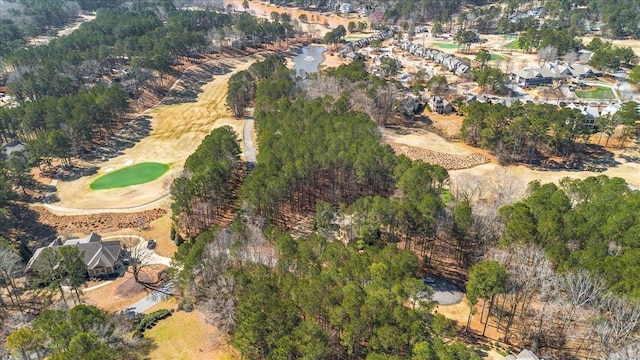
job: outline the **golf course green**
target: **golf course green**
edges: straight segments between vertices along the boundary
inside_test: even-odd
[[[90,188],[93,190],[101,190],[125,187],[135,185],[146,183],[155,180],[164,174],[169,170],[169,166],[166,164],[154,162],[145,162],[117,170],[99,177],[90,184]]]

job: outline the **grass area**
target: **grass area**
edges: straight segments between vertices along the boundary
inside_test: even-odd
[[[521,49],[520,45],[518,41],[518,39],[515,40],[510,42],[505,45],[505,48],[510,49],[516,50],[520,50]]]
[[[370,36],[369,34],[356,34],[358,35],[352,34],[354,35],[349,35],[344,37],[345,41],[356,41],[361,39],[366,38]]]
[[[577,97],[581,98],[602,99],[609,99],[614,98],[613,92],[610,88],[601,86],[597,86],[587,90],[576,90],[575,92]]]
[[[495,61],[504,61],[506,58],[503,56],[493,53],[492,52],[490,60]]]
[[[450,191],[446,189],[443,189],[440,195],[441,198],[444,204],[447,205],[451,203],[453,199],[452,195]]]
[[[169,170],[169,166],[166,164],[154,162],[146,162],[131,166],[109,173],[98,178],[89,185],[92,190],[100,190],[118,188],[146,183],[158,178]]]
[[[432,45],[433,45],[440,48],[447,49],[456,49],[458,48],[458,44],[453,43],[449,43],[433,42]]]
[[[218,343],[212,340],[212,328],[203,321],[199,312],[195,311],[189,313],[182,311],[175,311],[173,315],[161,321],[153,328],[145,331],[144,337],[154,340],[157,347],[150,352],[149,359],[182,359],[186,360],[207,359],[235,359],[239,358],[234,354],[234,350],[223,343]],[[160,308],[167,308],[167,302],[159,304]],[[152,312],[155,308],[149,310]]]

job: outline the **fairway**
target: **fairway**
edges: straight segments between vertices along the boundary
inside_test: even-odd
[[[490,56],[491,56],[490,60],[493,61],[504,61],[505,59],[505,57],[494,53],[491,53]]]
[[[158,178],[169,170],[169,166],[166,164],[154,162],[147,162],[127,167],[121,169],[102,176],[97,179],[90,184],[90,188],[93,190],[101,190],[125,187],[149,182]]]

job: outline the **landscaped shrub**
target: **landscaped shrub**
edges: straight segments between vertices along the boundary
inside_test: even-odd
[[[179,303],[178,306],[178,310],[182,310],[186,312],[190,312],[193,311],[194,307],[194,306],[191,300],[189,299],[185,299]]]
[[[166,318],[170,316],[171,312],[166,309],[161,309],[144,316],[139,322],[136,328],[136,332],[143,333],[147,329],[149,329],[156,325],[158,321]]]

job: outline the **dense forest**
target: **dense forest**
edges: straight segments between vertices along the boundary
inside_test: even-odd
[[[237,101],[243,109],[255,103],[255,118],[260,150],[257,164],[240,187],[237,200],[241,215],[226,229],[216,225],[180,245],[175,269],[185,300],[196,304],[213,324],[229,333],[235,347],[247,358],[345,358],[426,359],[475,358],[463,345],[448,342],[460,331],[452,322],[430,312],[423,283],[415,279],[421,268],[435,267],[442,256],[451,259],[448,265],[468,270],[467,301],[477,307],[484,329],[497,328],[504,342],[533,349],[541,354],[566,359],[583,358],[588,352],[599,358],[612,358],[630,350],[640,321],[636,298],[633,231],[637,222],[633,209],[636,193],[619,179],[593,178],[582,181],[564,180],[560,186],[531,183],[527,199],[500,209],[477,197],[477,185],[452,184],[445,169],[397,155],[379,144],[379,136],[371,118],[354,110],[349,97],[310,96],[315,84],[335,84],[341,80],[365,84],[368,78],[357,62],[305,79],[292,77],[276,56],[262,61],[233,79],[236,96],[227,98],[231,108]],[[513,109],[477,104],[467,110],[466,136],[494,149],[502,148],[509,161],[527,161],[549,151],[570,154],[585,121],[578,112],[564,112],[551,105],[518,104]],[[509,132],[518,128],[527,135],[515,142]],[[193,219],[202,215],[201,206],[191,206]],[[500,191],[510,191],[507,183],[500,185]],[[491,123],[493,117],[505,127]],[[194,179],[200,170],[188,175]]]
[[[236,133],[229,127],[223,127],[215,130],[205,138],[193,154],[188,157],[185,163],[184,170],[185,176],[175,179],[171,188],[173,202],[171,207],[174,221],[185,234],[198,234],[209,228],[215,220],[223,212],[227,210],[234,198],[234,192],[243,177],[243,164],[239,161],[240,149],[236,139]]]
[[[550,156],[558,156],[565,160],[569,159],[580,151],[585,144],[581,139],[587,139],[598,129],[608,136],[606,142],[612,137],[617,126],[621,125],[623,129],[620,134],[621,148],[629,138],[635,136],[637,115],[636,108],[638,104],[634,102],[626,102],[614,116],[604,116],[598,119],[595,129],[587,125],[589,120],[579,110],[566,108],[562,109],[550,104],[517,103],[509,107],[499,104],[494,105],[476,102],[472,102],[463,109],[464,117],[460,135],[469,144],[491,150],[502,162],[508,163],[515,162],[538,163]]]
[[[613,292],[640,299],[640,289],[636,281],[640,269],[636,261],[640,248],[637,241],[639,225],[638,212],[640,192],[630,189],[622,179],[601,176],[580,180],[565,180],[559,185],[534,183],[530,184],[529,197],[501,210],[501,214],[507,222],[502,241],[506,243],[536,244],[545,250],[549,258],[558,270],[582,268],[605,279],[608,284],[607,288]]]
[[[213,228],[202,234],[193,242],[182,245],[176,258],[182,267],[181,278],[188,294],[196,297],[208,320],[219,328],[230,332],[232,344],[248,359],[284,359],[303,358],[326,359],[460,359],[476,360],[481,358],[461,343],[449,341],[456,330],[452,322],[439,315],[430,314],[425,284],[414,276],[419,260],[413,253],[392,245],[368,247],[361,251],[337,241],[329,242],[319,235],[295,240],[277,227],[267,231],[268,240],[278,248],[270,259],[263,247],[259,254],[251,249],[258,244],[260,236],[245,225],[236,222],[229,230]]]
[[[594,358],[635,359],[640,319],[637,255],[639,193],[619,179],[603,177],[562,181],[559,185],[531,183],[526,198],[512,204],[509,186],[499,189],[505,197],[491,201],[476,194],[491,185],[476,183],[474,189],[453,182],[445,168],[397,155],[382,142],[377,125],[384,125],[395,106],[395,84],[370,76],[361,60],[302,79],[286,68],[283,57],[271,56],[230,77],[227,104],[238,118],[252,106],[260,151],[255,168],[241,162],[237,136],[229,126],[213,130],[186,161],[183,174],[172,183],[173,238],[179,246],[171,271],[184,309],[195,303],[209,322],[230,335],[231,343],[247,359],[378,359],[479,360],[481,355],[457,340],[464,334],[455,323],[434,311],[429,289],[418,276],[438,270],[437,258],[444,258],[459,282],[465,281],[470,320],[477,315],[485,329],[495,327],[503,342],[562,359]],[[260,21],[248,15],[176,10],[164,1],[161,9],[98,9],[96,20],[82,25],[78,31],[40,47],[14,50],[5,59],[13,71],[8,88],[20,106],[0,110],[0,135],[4,141],[17,136],[26,141],[30,156],[48,165],[53,156],[67,163],[99,134],[110,132],[144,84],[169,73],[185,58],[197,58],[202,51],[215,51],[214,42],[242,47],[271,43],[293,35],[289,20]],[[508,107],[475,102],[464,108],[463,137],[468,143],[491,150],[503,162],[539,163],[551,156],[571,159],[592,131],[580,111],[527,103]],[[5,347],[21,358],[84,359],[143,358],[149,350],[149,342],[128,340],[134,323],[120,315],[112,316],[90,306],[79,305],[69,310],[44,310],[28,325],[8,336]],[[558,26],[520,28],[534,41],[532,48],[562,43],[567,54],[581,46],[561,32],[574,21],[561,14],[567,9],[613,26],[622,17],[600,1],[557,1],[540,1],[546,14],[559,17]],[[438,1],[398,2],[384,12],[387,21],[428,19],[448,24],[458,10],[497,1]],[[12,223],[5,209],[28,180],[29,159],[15,156],[0,161],[0,234],[7,233]],[[22,302],[14,284],[28,255],[20,245],[0,238],[0,279],[7,290],[0,299],[3,311]],[[85,277],[77,254],[62,253],[67,260],[53,257],[44,289],[52,297],[67,288],[77,296]],[[595,124],[609,139],[617,125],[622,125],[621,146],[634,134],[637,103],[629,102],[615,116],[602,118]],[[628,62],[625,51],[594,42],[592,48],[603,56],[602,67],[615,67],[615,61]],[[527,11],[527,2],[512,0],[506,11]],[[481,17],[455,19],[464,28]],[[618,36],[630,36],[628,24],[619,28]],[[116,68],[119,80],[104,79]],[[434,11],[415,11],[418,5]],[[77,1],[85,9],[91,2]]]
[[[7,91],[20,106],[0,109],[0,137],[5,140],[18,137],[33,150],[29,152],[35,161],[49,163],[51,158],[59,158],[65,161],[88,150],[97,134],[110,133],[118,121],[122,121],[130,99],[139,97],[144,89],[153,91],[161,85],[165,75],[175,72],[174,68],[186,58],[197,58],[203,53],[218,51],[213,44],[214,36],[221,47],[225,38],[240,39],[234,46],[259,46],[293,36],[292,24],[282,22],[272,22],[255,18],[245,13],[233,15],[208,11],[178,11],[174,9],[167,12],[165,22],[151,9],[130,10],[125,8],[98,9],[96,19],[84,24],[70,35],[55,39],[46,45],[14,50],[3,59],[12,71],[8,73]]]
[[[176,257],[178,277],[186,296],[193,299],[210,317],[210,321],[231,334],[233,344],[248,358],[292,358],[443,359],[454,358],[477,359],[463,344],[440,340],[457,332],[451,322],[428,312],[424,282],[415,277],[420,259],[409,250],[399,250],[397,243],[404,240],[406,247],[434,236],[436,219],[443,213],[442,189],[448,176],[443,168],[395,156],[388,147],[382,147],[375,125],[367,115],[350,110],[348,98],[306,98],[297,85],[277,56],[253,65],[238,81],[248,77],[257,80],[255,118],[260,151],[257,164],[247,177],[239,191],[239,205],[243,215],[225,229],[214,226],[191,241],[182,244]],[[316,233],[296,240],[281,228],[268,225],[274,224],[293,229],[292,218],[315,212]],[[326,237],[334,238],[338,216],[342,218],[349,229],[348,246],[338,241],[328,241]],[[195,155],[209,166],[206,171],[217,172],[215,149],[199,152]],[[188,168],[191,179],[201,177],[204,169]],[[217,129],[210,136],[215,137],[229,130]],[[264,235],[256,223],[266,224]],[[395,189],[405,196],[392,197]],[[176,180],[174,190],[186,180]],[[415,306],[404,306],[412,298]],[[357,72],[358,67],[345,67]],[[200,205],[192,210],[202,211]]]
[[[57,359],[102,359],[106,360],[125,359],[143,359],[150,349],[148,341],[141,341],[124,336],[134,328],[132,319],[128,319],[122,314],[112,315],[93,306],[78,305],[69,310],[44,310],[26,327],[16,331],[6,338],[6,348],[11,351],[16,359],[44,358]]]

